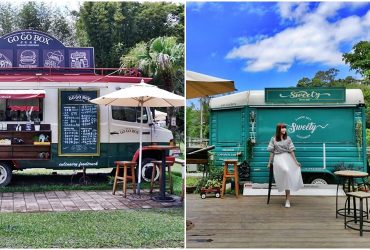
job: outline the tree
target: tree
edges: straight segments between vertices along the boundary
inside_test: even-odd
[[[53,16],[51,19],[52,26],[51,24],[49,33],[58,38],[59,42],[60,41],[67,46],[76,46],[77,44],[76,32],[74,32],[75,28],[74,25],[75,21],[68,20],[68,13],[72,19],[74,17],[73,16],[71,12],[67,9],[66,8],[63,12],[61,9],[57,9],[52,12],[54,12]]]
[[[325,71],[319,71],[317,72],[312,80],[312,85],[315,86],[329,86],[335,82],[337,74],[338,74],[339,70],[334,68],[330,68],[329,70]]]
[[[28,29],[42,31],[50,34],[55,37],[67,46],[76,46],[76,35],[74,31],[75,27],[75,20],[73,20],[73,14],[66,8],[62,10],[51,5],[49,6],[42,2],[33,2],[29,1],[22,5],[19,9],[14,7],[10,3],[0,4],[0,10],[2,14],[0,16],[0,36],[17,30]]]
[[[18,27],[21,29],[29,29],[41,31],[48,32],[51,25],[51,9],[44,4],[43,2],[39,3],[38,3],[31,1],[23,5],[19,13],[19,16],[17,20],[18,22]]]
[[[84,2],[84,3],[80,10],[80,21],[83,21],[83,25],[82,25],[86,32],[88,40],[88,44],[84,44],[86,45],[94,47],[95,52],[96,66],[99,67],[110,67],[117,66],[117,62],[116,58],[112,57],[112,47],[115,45],[114,40],[114,18],[116,10],[118,6],[118,2]]]
[[[191,105],[186,107],[186,134],[188,138],[198,138],[200,133],[200,111],[195,109],[195,106],[192,102]]]
[[[183,43],[184,31],[184,9],[182,4],[170,4],[163,2],[149,3],[151,2],[143,2],[141,10],[137,15],[137,20],[140,27],[140,33],[144,35],[143,41],[148,41],[152,38],[160,36],[174,36],[181,40],[179,41]]]
[[[343,54],[342,61],[343,59],[346,64],[349,64],[351,70],[355,70],[358,73],[362,75],[365,79],[369,80],[370,78],[370,42],[368,41],[361,41],[355,45],[352,50],[352,52],[346,53]]]
[[[308,78],[309,77],[304,77],[297,82],[297,87],[315,87],[319,86],[326,87],[344,87],[350,89],[361,89],[364,95],[365,105],[367,108],[370,104],[370,86],[366,84],[363,84],[364,80],[358,80],[350,76],[345,77],[347,78],[341,79],[336,79],[336,77],[339,72],[337,69],[330,69],[326,71],[318,71],[312,79]],[[370,128],[370,109],[368,108],[366,110],[366,127]]]
[[[0,35],[3,35],[12,32],[15,28],[16,24],[14,23],[16,22],[15,19],[17,16],[17,10],[9,3],[4,3],[6,4],[1,3],[0,6],[0,13],[1,11],[0,20]]]
[[[298,87],[327,87],[334,86],[338,84],[336,78],[339,72],[339,70],[334,68],[330,68],[329,70],[323,71],[318,71],[312,79],[305,77],[304,77],[298,81],[297,86]]]
[[[85,46],[94,46],[96,54],[96,64],[100,67],[120,67],[120,58],[123,54],[127,54],[129,50],[141,41],[147,42],[154,38],[161,36],[175,36],[179,41],[183,41],[183,5],[170,3],[160,3],[146,2],[142,3],[134,2],[84,2],[80,10],[77,23],[77,31],[79,42]]]
[[[178,43],[176,37],[159,37],[147,43],[143,42],[139,43],[121,58],[121,62],[124,67],[135,67],[142,71],[144,75],[154,78],[160,79],[164,84],[164,88],[169,91],[174,91],[180,94],[184,94],[177,89],[174,89],[174,82],[179,80],[182,84],[184,73],[184,43]]]
[[[183,85],[184,73],[184,43],[178,43],[176,37],[159,37],[147,42],[140,42],[121,58],[122,66],[130,68],[134,67],[138,68],[145,76],[153,77],[152,83],[165,89],[171,92],[175,92],[183,95],[183,88],[173,88]],[[167,112],[168,116],[167,124],[170,124],[171,117],[176,116],[178,120],[183,120],[183,111],[178,112],[183,108],[176,108],[176,110],[169,108]],[[175,128],[171,126],[171,130],[175,133]],[[177,129],[183,129],[182,127]]]
[[[298,81],[297,86],[298,87],[309,87],[311,84],[311,79],[308,78],[308,77],[304,77]]]

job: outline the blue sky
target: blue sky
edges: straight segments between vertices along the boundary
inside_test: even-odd
[[[340,70],[338,77],[343,78],[349,75],[359,78],[341,59],[343,53],[350,51],[353,45],[362,40],[370,40],[370,3],[336,2],[303,2],[297,3],[275,2],[187,2],[186,13],[186,69],[222,78],[234,80],[238,91],[262,89],[266,87],[284,87],[295,86],[298,80],[304,77],[313,77],[316,72],[334,67]]]

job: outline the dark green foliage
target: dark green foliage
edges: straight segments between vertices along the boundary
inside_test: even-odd
[[[212,165],[210,168],[208,177],[202,177],[199,181],[196,188],[196,192],[199,193],[202,187],[204,187],[209,188],[210,186],[218,184],[219,186],[222,184],[223,174],[223,168],[214,166]]]
[[[198,110],[196,110],[195,105],[192,103],[191,105],[186,107],[186,134],[188,138],[198,138],[200,134],[200,111]]]
[[[203,113],[202,111],[203,119],[203,123],[201,126],[201,114],[200,110],[195,107],[194,103],[190,103],[192,104],[185,109],[187,110],[186,117],[187,133],[187,137],[192,138],[199,138],[200,136],[200,129],[202,128],[203,139],[204,138],[208,138],[209,136],[209,118],[210,120],[209,102],[210,98],[201,98],[199,102],[200,102],[200,105],[203,105]]]
[[[0,18],[0,35],[2,35],[19,30],[23,30],[27,29],[36,30],[48,33],[57,38],[63,43],[68,46],[76,45],[76,40],[75,32],[73,32],[74,28],[73,14],[66,8],[62,10],[53,6],[53,5],[42,2],[29,1],[25,3],[18,8],[14,7],[14,5],[4,3],[0,3],[0,9],[1,13]]]
[[[128,53],[130,49],[142,41],[147,42],[154,38],[162,36],[176,36],[181,41],[183,41],[183,5],[160,2],[156,3],[120,2],[84,2],[81,8],[78,20],[77,27],[78,38],[80,43],[85,46],[94,46],[96,55],[96,63],[98,67],[120,67],[120,57]],[[180,28],[182,32],[178,32]]]
[[[342,79],[338,79],[337,76],[339,70],[332,68],[326,71],[321,71],[317,72],[313,78],[304,77],[297,82],[297,87],[344,87],[348,89],[361,89],[364,95],[365,103],[368,108],[370,103],[370,86],[367,84],[368,80],[360,80],[356,79],[351,76],[347,76],[346,78]],[[370,109],[366,108],[366,127],[370,128]]]
[[[344,53],[343,56],[343,61],[350,66],[351,70],[355,70],[357,73],[361,74],[364,78],[368,80],[370,77],[370,42],[368,41],[362,41],[354,45],[354,46],[352,51],[348,53]]]

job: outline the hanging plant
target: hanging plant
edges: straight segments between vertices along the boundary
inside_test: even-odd
[[[356,139],[357,148],[359,157],[360,159],[362,146],[363,142],[362,127],[362,123],[359,119],[356,123],[355,127]]]
[[[248,141],[247,150],[248,148],[248,160],[250,161],[253,157],[253,148],[255,143],[250,139],[252,138],[249,138]]]

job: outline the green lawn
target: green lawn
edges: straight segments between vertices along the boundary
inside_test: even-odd
[[[184,248],[184,218],[183,209],[176,208],[174,209],[159,209],[141,210],[109,211],[89,212],[91,211],[77,212],[29,213],[0,213],[0,248]]]

